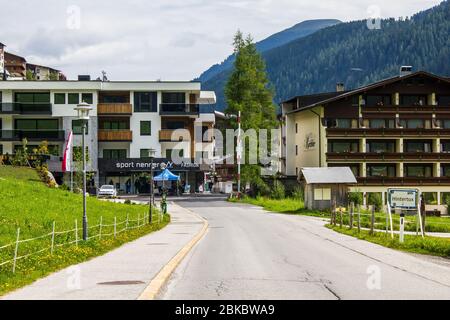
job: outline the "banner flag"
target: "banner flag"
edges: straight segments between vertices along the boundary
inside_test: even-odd
[[[62,171],[64,172],[71,171],[71,162],[72,144],[73,142],[72,131],[70,131],[66,142],[66,147],[65,147],[63,159],[62,164]]]

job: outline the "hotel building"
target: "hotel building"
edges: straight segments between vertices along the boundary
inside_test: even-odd
[[[363,192],[365,204],[370,193],[380,193],[385,204],[387,189],[391,187],[417,188],[423,193],[427,206],[427,210],[439,210],[444,215],[447,211],[447,199],[450,195],[450,79],[421,71],[403,74],[355,90],[345,91],[342,85],[338,85],[335,92],[295,97],[282,103],[281,172],[288,176],[298,176],[301,168],[310,167],[349,166],[357,178],[358,183],[351,190]]]
[[[49,163],[49,168],[60,182],[69,178],[67,173],[64,177],[61,171],[61,159],[68,132],[74,131],[74,146],[80,148],[81,142],[81,124],[73,107],[83,101],[91,105],[92,109],[87,127],[86,143],[88,150],[88,170],[93,173],[95,178],[90,183],[92,187],[113,182],[121,191],[138,192],[141,187],[137,181],[142,174],[150,172],[149,155],[154,154],[155,171],[159,170],[161,164],[168,166],[185,181],[192,186],[191,192],[203,181],[206,172],[210,171],[210,166],[196,161],[202,158],[210,158],[213,154],[213,138],[204,132],[214,127],[215,119],[214,112],[215,96],[214,92],[202,91],[200,82],[124,81],[0,81],[0,154],[14,154],[16,149],[22,147],[22,138],[27,138],[29,150],[40,144],[43,140],[48,141],[50,152],[55,156]],[[172,150],[182,158],[182,163],[174,165],[171,161]],[[185,129],[186,134],[173,138],[172,133],[177,129]],[[126,184],[132,187],[127,190]]]

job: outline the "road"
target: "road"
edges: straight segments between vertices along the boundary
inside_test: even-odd
[[[450,299],[450,265],[448,260],[422,257],[392,250],[331,231],[323,226],[324,222],[316,218],[268,213],[257,207],[240,204],[232,204],[216,198],[193,198],[176,202],[182,206],[188,208],[208,220],[209,230],[202,240],[198,243],[177,268],[159,294],[158,299]]]

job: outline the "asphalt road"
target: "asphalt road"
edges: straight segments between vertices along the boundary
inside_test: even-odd
[[[193,249],[178,267],[158,297],[160,299],[450,299],[450,267],[447,260],[423,257],[396,251],[336,233],[323,227],[324,222],[316,218],[267,213],[259,208],[247,205],[227,203],[219,199],[213,197],[183,199],[177,203],[199,214],[209,221],[209,229],[206,235]]]

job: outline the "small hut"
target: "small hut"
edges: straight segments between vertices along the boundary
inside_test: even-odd
[[[349,167],[324,167],[322,168],[304,168],[301,170],[300,179],[304,189],[305,206],[307,209],[322,210],[331,208],[335,200],[336,206],[347,206],[348,192],[349,186],[358,183],[353,173]]]

